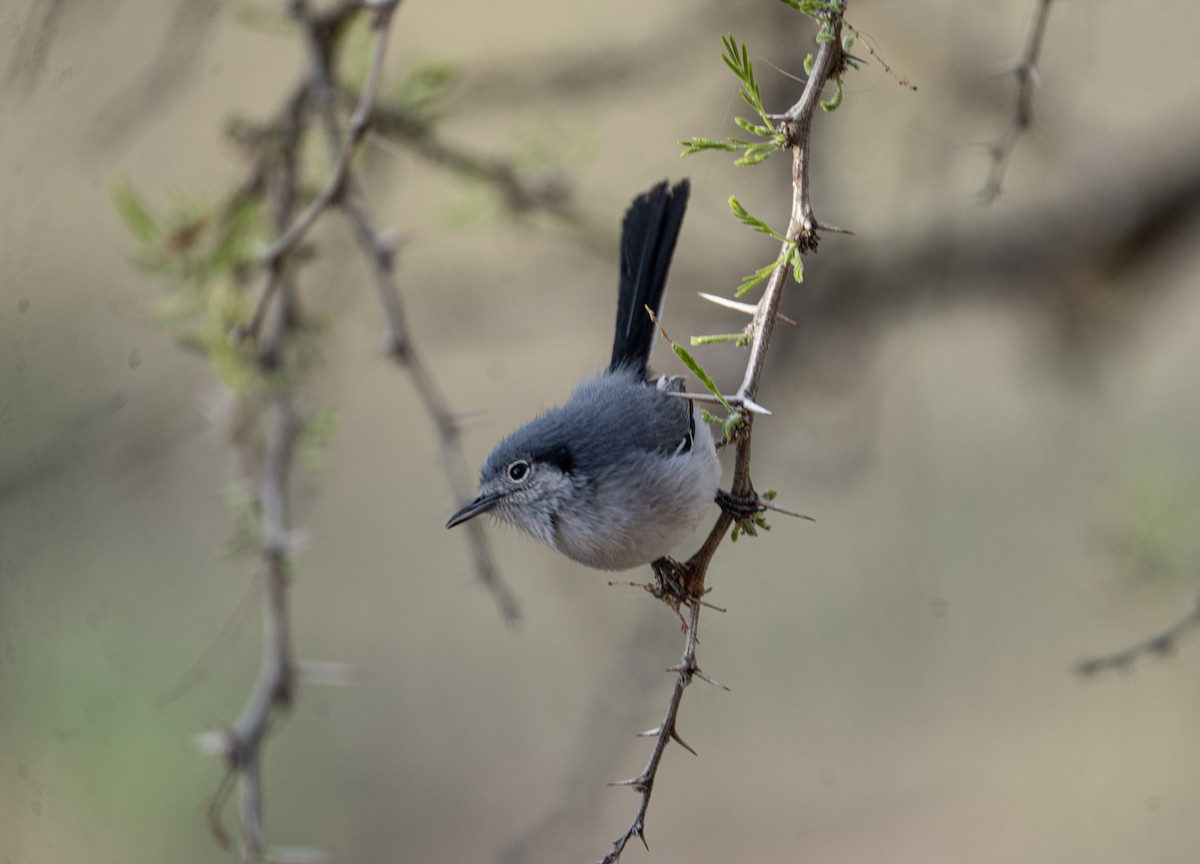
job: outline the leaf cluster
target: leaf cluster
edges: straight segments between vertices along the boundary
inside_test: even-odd
[[[136,244],[134,259],[139,268],[161,280],[168,289],[160,305],[160,316],[180,347],[208,359],[222,383],[235,393],[268,392],[282,372],[268,373],[257,364],[251,344],[230,339],[230,333],[250,319],[255,311],[248,284],[257,267],[257,251],[267,237],[261,198],[251,195],[235,195],[222,206],[213,206],[178,193],[171,205],[162,212],[156,212],[129,180],[117,183],[112,192],[114,206]],[[280,369],[308,368],[315,360],[315,349],[310,340],[292,338],[286,346],[288,355]],[[316,323],[308,320],[305,328],[312,332]],[[294,256],[293,266],[304,256]]]
[[[461,77],[461,69],[452,63],[430,63],[413,67],[381,97],[375,108],[374,125],[381,134],[398,136],[402,138],[419,139],[431,134],[447,114],[450,98]],[[349,104],[353,105],[359,91],[354,85],[348,84],[342,88],[342,98]]]
[[[729,200],[731,211],[740,222],[757,232],[765,234],[781,242],[783,247],[779,255],[775,260],[744,277],[740,285],[735,292],[735,297],[741,297],[768,278],[779,267],[789,262],[792,267],[794,277],[798,283],[802,281],[803,265],[798,244],[773,229],[762,220],[749,213],[734,195]]]
[[[773,122],[763,106],[760,86],[756,78],[746,44],[740,45],[732,33],[722,37],[724,50],[722,59],[742,84],[741,97],[759,116],[759,123],[739,116],[734,121],[741,129],[758,137],[757,142],[729,136],[724,141],[698,137],[679,142],[685,149],[681,155],[685,156],[708,150],[732,152],[742,151],[743,155],[734,162],[738,166],[759,164],[786,147],[788,142],[785,134],[774,126]]]

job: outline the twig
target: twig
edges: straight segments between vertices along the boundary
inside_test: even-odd
[[[260,675],[238,720],[219,739],[218,752],[225,757],[228,771],[209,807],[209,824],[219,841],[229,842],[218,818],[226,798],[232,790],[234,778],[240,779],[243,861],[256,862],[266,857],[267,845],[262,819],[262,793],[261,772],[262,746],[277,709],[286,710],[293,700],[296,664],[292,653],[287,605],[289,554],[288,484],[298,423],[289,387],[284,385],[272,399],[269,408],[271,419],[258,501],[263,524],[263,555],[265,563],[264,650]],[[272,219],[281,229],[289,223],[294,206],[297,183],[296,156],[303,114],[303,99],[292,97],[285,112],[283,146],[272,186]],[[281,259],[268,265],[268,284],[280,294],[265,341],[269,348],[260,347],[259,362],[267,369],[278,364],[285,332],[298,320],[291,276],[284,271]]]
[[[1183,637],[1193,630],[1200,627],[1200,599],[1195,608],[1186,616],[1158,634],[1136,643],[1118,652],[1085,659],[1076,664],[1075,673],[1085,676],[1091,676],[1107,670],[1126,670],[1142,657],[1153,655],[1164,656],[1174,653]]]
[[[850,31],[867,50],[873,59],[878,63],[885,73],[900,86],[914,92],[918,92],[918,86],[910,81],[908,76],[899,76],[883,57],[881,53],[871,44],[873,40],[853,26],[847,21],[843,20],[843,26]]]
[[[809,79],[800,99],[780,119],[780,131],[785,134],[793,153],[793,193],[792,212],[780,263],[772,275],[750,325],[751,346],[743,381],[735,397],[745,406],[756,404],[755,400],[784,288],[791,271],[789,247],[794,245],[804,253],[816,249],[819,230],[841,230],[816,220],[810,201],[809,170],[812,120],[825,84],[843,73],[845,60],[841,47],[841,25],[846,3],[842,2],[840,11],[827,13],[833,38],[820,43]],[[684,746],[675,726],[683,692],[694,677],[716,684],[696,666],[695,648],[706,575],[713,556],[734,522],[733,517],[723,510],[698,551],[680,567],[687,579],[685,604],[691,609],[685,630],[684,656],[676,670],[678,674],[662,724],[651,733],[656,739],[645,769],[638,777],[626,782],[642,796],[633,819],[626,831],[614,842],[612,851],[601,860],[601,864],[615,864],[631,838],[636,837],[645,842],[645,819],[655,780],[668,742],[673,739]],[[755,495],[750,475],[751,437],[754,412],[746,413],[737,437],[732,494],[744,497]]]
[[[840,39],[841,19],[840,14],[832,20],[835,38],[821,43],[813,63],[813,69],[800,99],[784,116],[779,129],[787,135],[793,154],[793,192],[792,211],[780,264],[771,276],[752,322],[752,338],[746,372],[738,392],[739,397],[754,399],[758,387],[786,282],[791,272],[790,256],[786,254],[788,245],[795,244],[804,252],[816,249],[819,230],[841,230],[816,220],[811,203],[809,175],[812,120],[825,84],[842,70],[844,62]],[[742,477],[742,461],[739,457],[733,492],[749,491],[748,460],[745,465],[746,476]],[[739,488],[739,479],[745,481],[745,488]]]
[[[258,861],[265,855],[266,843],[262,823],[261,744],[270,726],[276,708],[287,709],[292,702],[295,668],[291,645],[287,601],[289,549],[287,507],[287,487],[298,424],[289,392],[284,391],[275,397],[271,409],[273,415],[272,426],[268,434],[267,455],[260,497],[265,534],[264,555],[266,562],[266,603],[264,609],[264,658],[259,680],[242,715],[229,732],[232,744],[228,759],[232,770],[238,770],[242,776],[242,827],[247,844],[248,860]]]
[[[571,199],[566,187],[557,182],[534,183],[523,177],[512,162],[480,155],[445,141],[430,129],[403,122],[403,118],[394,112],[389,116],[386,111],[380,122],[378,132],[371,136],[371,141],[386,150],[392,145],[384,133],[391,132],[401,136],[415,154],[463,177],[482,181],[499,190],[506,208],[511,212],[518,214],[540,209],[558,218],[571,227],[584,228],[584,220]]]
[[[613,850],[601,860],[600,864],[616,864],[628,842],[636,836],[649,849],[645,836],[645,820],[657,772],[667,745],[673,739],[695,756],[695,752],[678,734],[676,721],[683,693],[694,677],[706,678],[696,664],[695,649],[701,603],[692,601],[690,605],[690,615],[686,627],[684,651],[679,665],[671,670],[677,672],[676,681],[662,723],[655,729],[643,734],[647,737],[655,737],[655,742],[646,766],[636,778],[609,784],[629,786],[642,795],[633,820],[627,830],[613,842]]]
[[[375,19],[372,26],[378,33],[369,69],[355,111],[350,120],[347,135],[335,160],[333,169],[323,188],[291,225],[261,256],[262,265],[268,266],[285,256],[303,237],[323,212],[343,194],[352,159],[367,131],[383,66],[390,29],[388,25],[401,0],[373,4]]]
[[[361,187],[348,164],[343,170],[342,193],[336,203],[351,224],[358,244],[370,263],[387,325],[386,352],[393,362],[407,370],[419,397],[436,428],[444,471],[455,499],[462,505],[471,499],[472,492],[457,421],[409,335],[394,266],[396,242],[375,227],[361,194]],[[325,41],[327,32],[310,19],[306,19],[311,58],[311,92],[332,154],[339,151],[339,129],[334,96],[332,53]],[[467,535],[478,578],[491,594],[506,622],[514,626],[521,618],[519,603],[497,568],[482,523],[470,523]],[[338,170],[342,163],[337,160],[333,169]],[[362,111],[361,99],[356,114]]]
[[[215,737],[214,751],[225,758],[228,772],[209,806],[209,825],[222,844],[228,842],[218,816],[235,778],[240,779],[241,801],[241,826],[244,840],[243,861],[261,861],[268,850],[262,820],[262,796],[261,773],[262,745],[278,710],[287,710],[293,699],[296,663],[292,652],[287,604],[289,557],[287,490],[298,423],[290,393],[285,390],[274,396],[271,405],[272,422],[268,434],[266,458],[258,498],[264,525],[263,555],[265,564],[264,651],[259,677],[236,723]]]
[[[1033,121],[1032,109],[1034,89],[1039,83],[1037,64],[1047,23],[1051,0],[1037,0],[1037,10],[1034,22],[1028,34],[1024,48],[1012,70],[1017,79],[1018,87],[1014,110],[1003,133],[989,148],[992,162],[987,180],[979,195],[985,203],[991,203],[999,196],[1006,169],[1017,138],[1031,126]]]
[[[256,338],[280,285],[285,259],[303,238],[324,212],[342,196],[353,158],[367,131],[385,57],[391,18],[401,0],[368,4],[376,10],[373,25],[377,35],[370,66],[344,141],[337,152],[332,170],[323,187],[301,213],[259,257],[259,262],[269,276],[251,321],[231,334],[233,339]],[[345,3],[331,14],[346,16],[357,7],[358,3]],[[303,0],[295,0],[292,5],[293,14],[306,16],[307,7]],[[329,18],[323,18],[321,23],[328,24]]]

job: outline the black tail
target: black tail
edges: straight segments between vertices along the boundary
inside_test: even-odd
[[[624,216],[621,243],[621,265],[618,307],[610,370],[621,366],[630,367],[645,375],[656,329],[644,307],[648,307],[659,315],[664,297],[669,268],[688,202],[691,186],[685,178],[671,189],[665,180],[634,200]]]

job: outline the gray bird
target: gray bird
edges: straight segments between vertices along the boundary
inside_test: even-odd
[[[679,376],[647,381],[647,364],[657,329],[645,309],[661,310],[670,265],[691,189],[686,179],[670,189],[665,181],[634,199],[623,220],[618,308],[611,360],[605,373],[583,380],[566,403],[548,411],[514,431],[494,448],[481,470],[479,496],[448,519],[448,529],[487,512],[542,541],[573,560],[597,569],[622,570],[661,560],[693,531],[717,496],[721,470],[710,431],[691,401],[663,394],[685,389]]]

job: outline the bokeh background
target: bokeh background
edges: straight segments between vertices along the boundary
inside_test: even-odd
[[[903,90],[873,62],[849,77],[843,108],[817,118],[813,198],[819,216],[857,234],[826,237],[784,305],[800,326],[779,330],[760,398],[775,414],[755,427],[755,480],[818,522],[774,519],[771,533],[721,548],[711,575],[712,600],[729,611],[704,615],[699,662],[731,691],[697,685],[686,693],[680,729],[700,758],[670,749],[649,812],[650,853],[631,845],[626,861],[997,862],[1195,862],[1200,791],[1200,645],[1092,680],[1071,674],[1078,658],[1122,647],[1189,613],[1200,584],[1200,293],[1198,8],[1193,4],[1055,3],[1046,36],[1033,131],[1018,142],[1000,200],[984,208],[976,197],[1015,94],[1006,66],[1020,51],[1034,3],[855,2],[849,19],[919,91]],[[132,241],[112,209],[111,188],[126,178],[160,205],[179,192],[215,200],[245,169],[222,133],[228,117],[270,114],[303,66],[300,41],[234,2],[8,2],[0,10],[0,862],[230,861],[205,829],[203,809],[223,773],[193,739],[234,719],[257,672],[259,645],[254,559],[223,556],[233,521],[225,499],[233,462],[225,431],[211,420],[220,389],[206,363],[179,350],[157,316],[163,287],[131,263]],[[438,467],[436,439],[407,379],[381,355],[382,324],[368,272],[336,217],[314,233],[320,257],[302,273],[303,301],[328,321],[307,402],[337,411],[323,470],[296,481],[296,525],[306,540],[294,581],[295,636],[301,657],[350,664],[351,686],[306,689],[267,747],[267,829],[273,841],[326,848],[338,861],[583,861],[599,859],[634,814],[635,795],[605,783],[638,773],[667,697],[681,640],[670,612],[510,532],[494,532],[497,555],[523,606],[521,628],[510,631],[473,578],[462,535],[441,528],[453,505]],[[395,20],[389,75],[416,63],[451,62],[461,74],[442,132],[463,147],[556,170],[593,224],[600,256],[549,216],[510,217],[486,194],[400,150],[367,153],[367,194],[380,222],[406,234],[399,275],[417,338],[465,426],[473,465],[515,424],[558,400],[607,357],[618,219],[629,197],[662,177],[692,176],[693,193],[665,317],[674,335],[729,331],[743,323],[694,295],[729,290],[778,250],[728,216],[729,194],[775,225],[787,222],[789,165],[736,169],[719,154],[678,159],[679,138],[730,134],[741,104],[719,52],[726,31],[748,42],[770,106],[795,101],[812,30],[773,0],[493,3],[409,0]],[[743,358],[734,347],[696,352],[721,383],[736,387]]]

